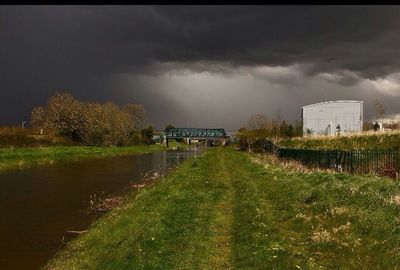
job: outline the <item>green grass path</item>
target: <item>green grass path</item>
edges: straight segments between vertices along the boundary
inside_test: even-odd
[[[279,166],[267,163],[265,168],[252,162],[247,154],[227,149],[210,149],[199,158],[192,159],[180,165],[176,171],[129,198],[124,206],[109,213],[92,225],[88,232],[73,241],[48,264],[47,269],[400,269],[400,188],[398,184],[388,179],[316,172],[312,173],[293,172]]]

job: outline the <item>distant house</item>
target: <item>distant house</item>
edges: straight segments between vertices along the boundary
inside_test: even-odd
[[[307,105],[302,107],[303,135],[335,135],[339,133],[344,133],[362,131],[363,127],[363,101],[345,100],[341,100],[337,101],[330,101]]]

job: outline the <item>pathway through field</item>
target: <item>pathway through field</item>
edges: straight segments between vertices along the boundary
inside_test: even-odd
[[[338,269],[400,269],[400,260],[398,244],[400,240],[399,220],[400,208],[395,199],[400,196],[400,188],[394,181],[371,176],[354,176],[321,172],[307,173],[297,173],[272,164],[265,168],[252,162],[247,154],[230,149],[219,148],[209,150],[203,155],[183,164],[173,173],[129,199],[125,206],[105,216],[80,238],[72,243],[67,250],[60,254],[48,265],[49,269]]]

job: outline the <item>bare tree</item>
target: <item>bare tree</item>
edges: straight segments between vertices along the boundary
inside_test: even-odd
[[[46,107],[37,107],[32,110],[31,117],[31,122],[33,126],[41,128],[45,127],[54,131],[54,133],[89,145],[97,145],[120,146],[138,142],[137,138],[140,138],[140,130],[149,125],[143,105],[137,104],[128,104],[122,109],[118,106],[112,103],[107,103],[103,104],[97,103],[86,103],[75,100],[69,93],[58,93],[50,98]]]
[[[257,130],[264,129],[266,128],[268,124],[268,120],[266,116],[261,114],[254,114],[250,116],[247,122],[247,129],[252,130]]]
[[[85,116],[83,112],[84,107],[82,103],[74,99],[71,94],[67,93],[55,93],[57,94],[50,98],[46,109],[47,115],[46,119],[47,125],[57,130],[59,134],[63,136],[68,137],[74,140],[81,141],[82,139],[82,130],[86,121]]]
[[[385,113],[385,109],[383,104],[377,99],[375,101],[375,109],[376,117],[377,119],[381,119],[383,117]]]
[[[44,128],[46,121],[46,112],[44,108],[42,107],[34,107],[31,113],[31,117],[30,122],[32,127],[37,128]]]
[[[139,104],[128,103],[128,104],[123,107],[123,111],[129,114],[131,118],[132,124],[134,128],[135,131],[138,131],[146,127],[150,126],[150,124],[147,118],[147,115],[143,105]]]

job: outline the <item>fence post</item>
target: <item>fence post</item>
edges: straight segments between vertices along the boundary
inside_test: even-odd
[[[354,173],[353,168],[353,151],[350,151],[350,172],[353,173]]]
[[[278,158],[287,160],[290,159],[295,160],[306,166],[313,167],[331,169],[332,165],[336,171],[346,171],[350,173],[379,173],[381,168],[384,169],[390,168],[395,170],[397,176],[400,169],[400,150],[379,150],[375,149],[371,150],[351,150],[347,151],[337,150],[321,150],[299,149],[293,149],[281,148],[269,141],[263,142],[262,147],[265,152],[273,153]]]

